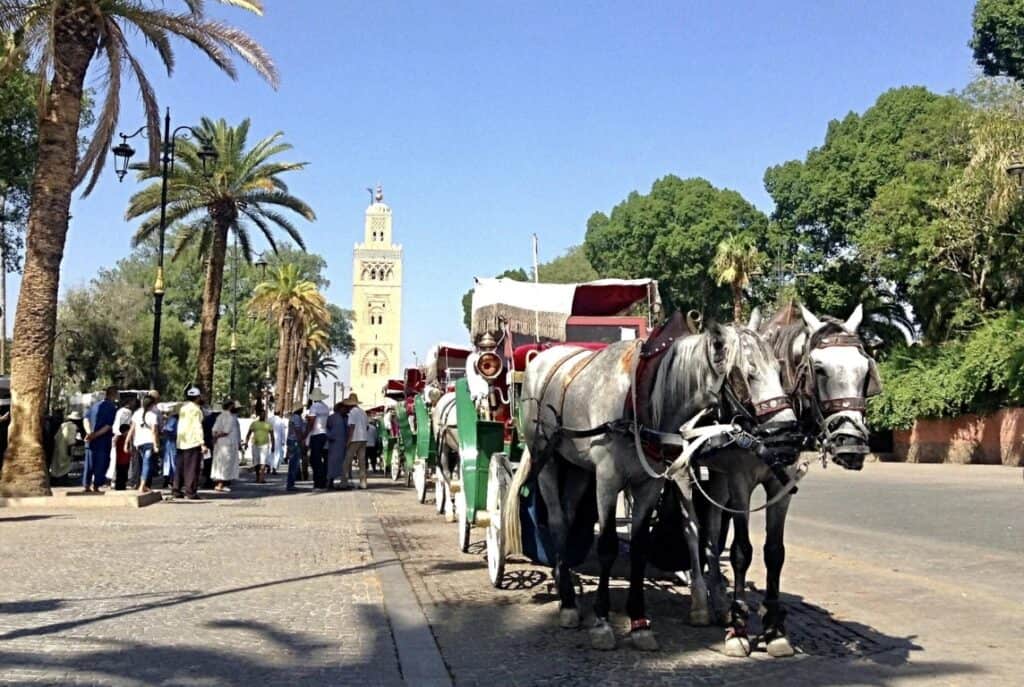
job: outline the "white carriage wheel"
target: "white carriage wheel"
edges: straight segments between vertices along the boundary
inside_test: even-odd
[[[503,581],[506,560],[505,547],[505,533],[502,524],[502,509],[508,489],[508,480],[506,476],[506,461],[505,454],[498,454],[492,456],[489,473],[487,502],[489,521],[486,531],[487,558],[489,578],[494,587],[500,589]]]
[[[447,507],[447,490],[445,481],[441,477],[439,471],[435,471],[435,504],[436,512],[441,515],[444,515]]]
[[[457,493],[456,501],[457,533],[459,550],[463,553],[467,553],[469,548],[471,524],[468,520],[466,503],[465,498],[465,491],[460,489]]]
[[[420,504],[425,503],[427,491],[427,484],[426,465],[421,461],[417,460],[414,466],[413,477],[416,490],[417,499]]]
[[[391,459],[390,474],[391,480],[397,482],[400,476],[401,470],[401,462],[404,458],[403,453],[396,447],[392,454]]]

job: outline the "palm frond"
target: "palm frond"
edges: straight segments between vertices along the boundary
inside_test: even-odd
[[[103,106],[90,142],[76,170],[73,185],[76,187],[84,181],[91,168],[92,174],[82,196],[88,196],[95,186],[106,163],[107,157],[106,152],[110,145],[119,116],[123,40],[120,30],[112,19],[106,19],[103,23],[104,36],[103,45],[106,53],[107,69],[106,83],[107,89]]]

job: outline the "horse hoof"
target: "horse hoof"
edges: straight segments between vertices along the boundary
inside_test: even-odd
[[[560,609],[559,616],[560,627],[566,629],[575,629],[579,627],[580,623],[580,616],[578,610],[573,608]]]
[[[590,632],[591,645],[593,649],[605,651],[612,650],[616,648],[616,642],[613,630],[606,620],[598,620],[594,627],[590,628]]]
[[[751,652],[751,645],[748,637],[743,637],[734,636],[725,640],[725,654],[730,657],[743,658],[748,657]]]
[[[630,633],[630,637],[634,647],[639,650],[644,651],[657,651],[659,646],[652,630],[648,629],[636,630]]]
[[[454,508],[449,507],[445,510],[444,514],[444,518],[446,523],[453,523],[457,520]]]
[[[774,658],[781,658],[794,656],[795,652],[791,644],[785,636],[781,636],[769,641],[766,646],[767,653]]]
[[[689,624],[695,626],[706,626],[710,625],[710,612],[706,609],[694,609],[690,611],[689,618]]]

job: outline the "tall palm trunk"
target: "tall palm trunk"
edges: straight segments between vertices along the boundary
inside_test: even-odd
[[[55,43],[54,72],[44,110],[40,112],[38,131],[38,157],[32,188],[32,203],[29,215],[24,268],[14,327],[11,360],[12,419],[7,450],[0,482],[0,494],[7,496],[48,495],[50,491],[42,439],[47,385],[52,369],[60,269],[68,225],[68,216],[77,160],[77,146],[84,79],[97,42],[96,28],[83,3],[64,1],[56,6],[54,20]]]
[[[214,399],[213,382],[217,332],[219,320],[224,271],[227,248],[227,241],[230,224],[234,219],[229,211],[212,208],[211,213],[214,220],[214,230],[207,263],[206,278],[203,291],[203,300],[201,316],[201,327],[198,356],[198,381],[201,389],[208,399]]]
[[[733,299],[733,319],[734,323],[739,324],[742,322],[743,298],[744,296],[743,291],[739,284],[734,282],[731,286]]]
[[[290,333],[287,320],[283,315],[279,323],[279,337],[275,386],[276,413],[281,414],[290,412],[295,406],[291,403],[286,391],[287,390],[289,358]]]

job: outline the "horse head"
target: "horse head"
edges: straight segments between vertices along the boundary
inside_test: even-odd
[[[800,306],[803,328],[802,334],[791,339],[789,354],[797,363],[792,392],[801,397],[811,410],[819,432],[823,452],[845,469],[860,470],[868,450],[869,433],[864,420],[866,399],[881,392],[881,383],[874,360],[868,355],[857,332],[863,317],[863,307],[859,305],[845,321],[830,319],[821,320],[804,307]]]

